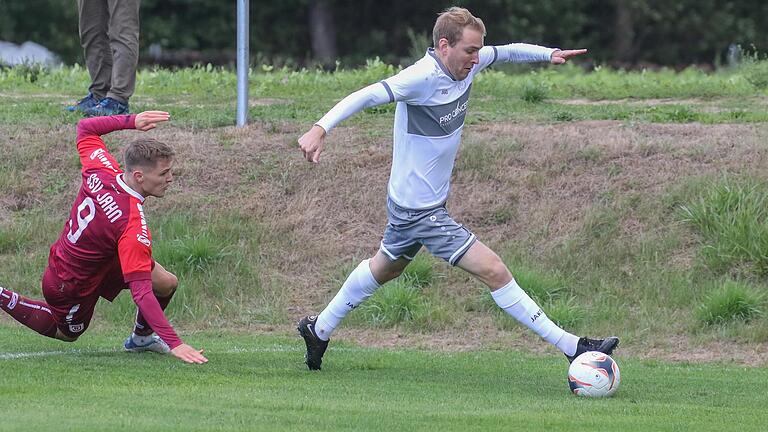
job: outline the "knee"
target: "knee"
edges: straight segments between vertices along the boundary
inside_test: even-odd
[[[512,278],[512,274],[504,263],[500,259],[496,259],[489,263],[482,276],[483,281],[492,289],[497,289],[507,284]]]
[[[383,256],[378,256],[378,255],[369,261],[371,273],[376,281],[381,285],[401,275],[408,263],[402,259],[394,262]]]
[[[55,338],[64,342],[75,342],[78,338],[80,336],[70,336],[65,334],[58,329],[56,331]]]
[[[404,269],[400,268],[392,268],[386,270],[382,272],[383,274],[381,275],[384,280],[379,282],[383,283],[382,284],[398,277],[403,273]]]
[[[160,297],[168,297],[174,293],[178,286],[178,278],[172,273],[168,272],[157,283],[153,285],[153,290],[156,295]]]

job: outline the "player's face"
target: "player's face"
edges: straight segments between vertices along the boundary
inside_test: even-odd
[[[160,197],[164,196],[166,191],[172,182],[173,178],[172,170],[173,164],[173,159],[167,159],[163,158],[158,160],[154,168],[146,168],[142,170],[143,174],[141,182],[141,186],[144,196],[151,196]]]
[[[472,28],[466,27],[463,31],[462,38],[452,47],[448,45],[446,40],[445,52],[446,66],[456,80],[464,80],[469,74],[473,66],[479,63],[479,51],[483,46],[483,37],[482,33]]]

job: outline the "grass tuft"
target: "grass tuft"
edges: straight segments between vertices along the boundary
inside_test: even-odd
[[[724,324],[737,321],[747,322],[763,313],[761,307],[763,296],[755,292],[746,284],[733,281],[726,281],[718,288],[707,297],[697,310],[697,318],[700,323],[707,325]]]
[[[535,104],[540,103],[547,99],[548,90],[542,83],[529,81],[523,85],[521,93],[521,99],[526,102]]]
[[[374,295],[359,307],[360,313],[367,322],[375,326],[389,327],[398,324],[419,319],[424,315],[428,307],[426,300],[412,280],[406,277],[387,284],[378,289]]]
[[[768,202],[768,185],[753,178],[726,177],[719,181],[702,183],[689,202],[680,206],[681,219],[692,226],[699,234],[702,240],[701,254],[710,269],[718,273],[724,273],[732,269],[745,266],[757,274],[763,276],[768,275]]]

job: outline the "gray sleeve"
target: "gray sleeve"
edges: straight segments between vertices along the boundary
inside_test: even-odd
[[[391,91],[382,81],[368,86],[349,95],[343,99],[338,103],[319,120],[316,124],[323,128],[327,133],[342,121],[363,110],[363,109],[388,103],[390,103],[393,99]]]

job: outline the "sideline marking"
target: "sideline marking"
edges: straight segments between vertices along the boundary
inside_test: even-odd
[[[66,355],[106,354],[125,352],[121,349],[74,349],[70,350],[45,351],[35,352],[0,353],[0,360],[16,360],[30,358],[48,357]],[[279,345],[265,348],[247,348],[235,347],[220,351],[215,351],[216,354],[262,353],[299,352],[304,352],[305,348],[282,346]],[[339,347],[334,349],[334,351],[360,351],[361,349]]]

